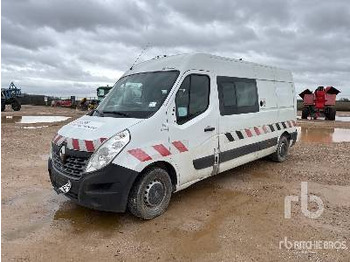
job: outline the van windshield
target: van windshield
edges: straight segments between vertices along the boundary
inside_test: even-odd
[[[108,95],[101,103],[92,115],[96,116],[121,117],[140,118],[148,118],[159,109],[168,95],[179,74],[179,71],[163,71],[161,72],[152,72],[140,73],[123,77],[117,81]]]

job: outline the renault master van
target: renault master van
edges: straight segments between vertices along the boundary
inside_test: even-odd
[[[167,208],[172,194],[206,178],[269,155],[273,161],[282,162],[286,159],[290,148],[297,140],[296,119],[296,96],[291,72],[277,68],[206,54],[186,54],[153,59],[139,64],[131,68],[117,81],[112,89],[96,110],[62,127],[54,137],[48,165],[50,179],[56,192],[62,193],[80,205],[103,211],[123,212],[128,209],[135,216],[145,219],[151,219],[163,213]]]

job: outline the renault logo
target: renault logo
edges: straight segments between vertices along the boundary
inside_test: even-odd
[[[64,145],[63,144],[59,151],[59,156],[63,164],[66,162],[66,146]]]

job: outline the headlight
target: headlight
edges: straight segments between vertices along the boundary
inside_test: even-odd
[[[130,139],[130,134],[128,130],[125,130],[115,135],[106,141],[94,152],[89,161],[87,165],[86,172],[91,172],[100,169],[104,167],[111,162],[124,147],[129,143]]]

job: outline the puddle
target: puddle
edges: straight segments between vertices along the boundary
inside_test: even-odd
[[[101,233],[105,235],[112,234],[116,229],[120,228],[120,214],[115,213],[98,211],[79,206],[75,204],[70,201],[65,201],[59,208],[55,213],[53,220],[56,222],[65,222],[69,224],[72,228],[75,233],[93,232],[97,232]]]
[[[313,187],[313,190],[320,194],[328,203],[329,201],[332,206],[345,206],[350,207],[350,186],[330,185],[325,185],[317,183],[312,183]]]
[[[336,116],[335,121],[346,122],[350,122],[350,116]],[[325,120],[325,118],[324,117],[320,117],[316,120]],[[303,120],[301,118],[301,116],[297,116],[298,121],[299,120]]]
[[[20,127],[18,128],[25,129],[40,129],[49,127],[47,126],[22,126],[24,127]]]
[[[304,142],[326,143],[331,143],[350,142],[350,129],[340,128],[314,128],[298,127],[298,131],[299,141]]]
[[[1,119],[2,123],[13,123],[28,124],[43,123],[47,123],[60,122],[68,120],[68,119],[72,117],[60,116],[2,116]]]
[[[335,120],[338,121],[346,122],[350,122],[350,116],[336,116]]]

